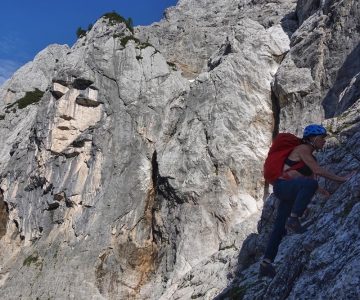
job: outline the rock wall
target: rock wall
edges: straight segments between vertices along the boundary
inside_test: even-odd
[[[359,281],[359,253],[360,245],[359,224],[360,195],[359,190],[360,175],[357,171],[346,183],[341,184],[322,179],[318,182],[332,194],[328,199],[320,195],[316,195],[309,206],[307,214],[302,221],[307,230],[303,235],[286,235],[279,248],[279,252],[275,261],[277,274],[273,280],[266,278],[258,278],[259,260],[264,251],[276,213],[277,199],[273,196],[269,197],[265,203],[261,218],[258,224],[258,234],[253,234],[246,239],[240,252],[237,275],[227,289],[218,295],[216,299],[330,299],[358,299],[360,294]],[[331,135],[328,140],[325,150],[317,155],[319,163],[338,174],[345,175],[360,169],[359,120],[360,104],[358,100],[353,107],[337,117],[326,120],[325,124],[331,128]]]
[[[262,164],[273,136],[279,129],[299,132],[304,124],[337,115],[325,122],[333,135],[332,144],[319,160],[333,169],[358,170],[358,78],[356,68],[344,76],[344,82],[336,81],[336,71],[356,60],[356,37],[343,40],[344,28],[356,28],[358,3],[354,1],[326,1],[318,4],[283,0],[203,1],[181,0],[176,7],[168,9],[163,20],[148,27],[135,28],[134,35],[125,24],[103,17],[71,47],[51,45],[40,53],[0,88],[0,236],[0,294],[2,298],[41,299],[212,299],[218,295],[225,298],[239,290],[247,297],[275,296],[267,288],[268,282],[256,282],[254,272],[267,229],[261,225],[259,237],[255,233],[263,205],[269,191],[262,178]],[[308,273],[297,283],[299,269],[295,269],[289,286],[296,288],[284,291],[279,283],[273,283],[280,295],[295,295],[310,278]],[[356,203],[356,178],[342,187],[348,193],[331,201]],[[236,270],[243,271],[253,289],[245,290]],[[335,107],[326,98],[333,88],[341,103]],[[333,279],[338,286],[351,287],[341,279]],[[343,231],[333,228],[322,239],[322,244],[335,229],[340,236]],[[330,42],[337,47],[329,47],[329,34],[339,38]],[[342,22],[339,31],[335,31],[337,21]],[[357,207],[344,205],[346,212]],[[330,53],[337,63],[330,65]],[[273,211],[266,204],[263,213]]]
[[[358,80],[360,67],[359,63],[360,17],[360,6],[358,1],[299,1],[296,10],[301,25],[291,38],[291,48],[275,77],[274,91],[281,108],[280,117],[281,121],[280,130],[289,130],[293,131],[304,126],[309,122],[320,122],[325,118],[330,118],[339,115],[358,100]]]
[[[186,78],[193,79],[208,68],[208,60],[218,49],[220,45],[224,43],[228,36],[237,32],[240,25],[250,19],[267,29],[277,24],[281,24],[285,32],[289,34],[295,30],[297,26],[295,15],[293,11],[296,4],[296,0],[280,0],[276,1],[256,0],[251,1],[245,0],[240,1],[228,0],[219,1],[215,0],[180,0],[176,7],[172,7],[166,10],[164,14],[164,19],[149,26],[143,27],[140,26],[135,29],[136,36],[143,41],[148,41],[163,53],[167,59],[178,67]],[[247,32],[246,25],[241,31]]]

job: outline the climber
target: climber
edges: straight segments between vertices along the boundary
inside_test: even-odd
[[[330,172],[319,166],[313,155],[314,151],[322,149],[325,143],[325,138],[327,134],[326,129],[320,125],[309,125],[304,129],[302,141],[290,151],[284,162],[280,177],[272,182],[274,194],[280,200],[276,217],[263,259],[260,264],[260,270],[259,275],[264,276],[273,277],[277,274],[272,264],[277,254],[278,248],[283,236],[288,232],[301,233],[305,231],[299,220],[314,195],[317,191],[325,196],[331,195],[327,191],[319,187],[315,176],[321,176],[334,181],[343,182],[347,181],[352,174],[347,176],[338,176]]]

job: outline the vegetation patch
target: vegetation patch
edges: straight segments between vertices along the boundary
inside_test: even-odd
[[[168,63],[169,67],[173,68],[171,69],[175,71],[177,70],[177,67],[175,63],[167,61],[167,65]]]
[[[138,48],[140,49],[144,49],[148,47],[153,47],[151,44],[147,42],[143,42],[142,44],[141,42]]]
[[[37,252],[34,252],[33,254],[29,256],[24,260],[23,265],[24,266],[31,267],[29,266],[33,265],[41,269],[42,269],[43,265],[42,259],[39,256]]]
[[[140,44],[140,40],[136,38],[133,36],[126,36],[121,39],[121,44],[124,48],[125,47],[127,43],[131,40],[135,41],[135,43]]]
[[[90,23],[88,26],[88,29],[87,30],[83,29],[81,28],[83,27],[78,27],[77,31],[76,32],[77,39],[78,38],[80,38],[86,35],[88,31],[89,32],[92,28],[93,26],[94,25]]]
[[[87,31],[83,29],[80,27],[79,26],[76,32],[77,39],[78,38],[80,38],[86,35]]]
[[[17,104],[19,109],[22,109],[28,106],[29,105],[36,103],[40,101],[44,94],[44,92],[36,88],[35,91],[26,92],[25,96],[22,98],[9,105],[6,106],[6,109],[9,109]]]
[[[113,12],[107,13],[106,13],[102,16],[107,19],[108,19],[110,25],[115,25],[119,23],[124,23],[131,32],[134,33],[133,25],[133,21],[132,18],[130,18],[126,19],[114,11]]]
[[[124,48],[125,47],[127,43],[131,40],[133,40],[136,44],[136,48],[141,50],[147,48],[147,47],[151,47],[155,48],[154,46],[147,42],[142,42],[134,36],[132,35],[128,36],[124,36],[119,34],[115,34],[114,33],[113,38],[121,38],[121,44]],[[159,52],[160,51],[156,50],[155,53]]]

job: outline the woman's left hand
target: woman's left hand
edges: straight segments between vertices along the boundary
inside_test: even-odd
[[[330,197],[331,194],[326,190],[320,187],[319,187],[317,191],[321,194],[326,197]]]

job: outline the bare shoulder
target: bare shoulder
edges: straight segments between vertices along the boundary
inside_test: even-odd
[[[294,149],[294,150],[299,153],[306,153],[311,154],[312,152],[312,147],[310,145],[306,144],[302,144],[298,146]]]
[[[300,145],[295,147],[294,149],[289,156],[289,159],[296,161],[302,160],[301,159],[301,157],[309,155],[311,155],[311,146],[306,144],[302,144]]]

